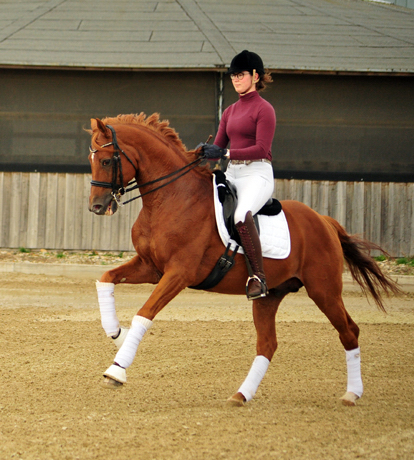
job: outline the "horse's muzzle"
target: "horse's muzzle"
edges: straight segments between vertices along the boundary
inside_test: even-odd
[[[113,215],[118,209],[118,205],[111,195],[107,195],[104,197],[94,197],[90,202],[89,207],[89,211],[90,211],[98,215]]]

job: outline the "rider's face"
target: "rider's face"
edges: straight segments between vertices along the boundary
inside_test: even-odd
[[[232,74],[231,76],[233,85],[235,89],[238,94],[243,95],[256,90],[256,83],[258,79],[258,75],[254,72],[254,75],[251,75],[248,71],[244,71],[237,74]]]

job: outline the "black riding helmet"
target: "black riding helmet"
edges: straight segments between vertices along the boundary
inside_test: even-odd
[[[265,74],[263,62],[259,55],[253,52],[247,50],[243,50],[242,52],[238,54],[232,59],[230,67],[226,73],[228,74],[239,73],[244,71],[248,71],[252,74],[254,69],[260,76]]]

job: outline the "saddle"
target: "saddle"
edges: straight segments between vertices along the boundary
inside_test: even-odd
[[[241,244],[240,238],[235,226],[234,215],[237,204],[237,193],[234,185],[227,181],[225,174],[220,170],[214,170],[219,200],[222,204],[224,221],[228,232],[232,240],[236,241],[236,246],[232,254],[230,254],[231,243],[228,243],[224,254],[220,257],[209,276],[202,282],[195,286],[189,286],[191,289],[204,290],[210,289],[217,285],[234,265],[234,259]],[[270,199],[262,209],[257,213],[269,216],[274,216],[278,214],[282,211],[281,203],[275,199]],[[260,232],[257,215],[254,215],[255,224]]]
[[[241,246],[241,241],[235,226],[234,217],[235,210],[237,206],[238,201],[236,188],[232,183],[228,182],[224,173],[220,170],[216,170],[212,172],[215,174],[219,200],[222,204],[223,208],[223,215],[225,224],[231,239],[233,239],[237,244]],[[272,216],[278,215],[282,210],[282,205],[277,199],[271,198],[268,201],[253,218],[259,234],[260,234],[260,228],[258,218],[258,214]]]

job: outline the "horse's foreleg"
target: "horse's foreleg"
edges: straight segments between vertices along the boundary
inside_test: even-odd
[[[141,284],[146,283],[155,284],[159,282],[161,276],[154,266],[141,258],[138,254],[127,262],[111,270],[106,271],[100,278],[100,282],[117,284],[121,283],[130,284]]]
[[[152,325],[152,321],[137,315],[132,319],[131,327],[127,332],[126,336],[118,352],[115,357],[114,363],[105,371],[104,376],[106,378],[105,383],[109,386],[115,386],[112,380],[121,384],[126,383],[126,369],[132,364],[138,347],[145,333]]]
[[[129,330],[123,343],[115,357],[114,363],[110,366],[104,374],[106,385],[112,388],[117,386],[114,382],[121,384],[126,383],[126,370],[132,363],[136,354],[139,345],[145,333],[152,325],[152,320],[160,310],[182,290],[185,286],[183,283],[183,277],[178,273],[164,275],[143,307],[139,310],[137,315],[133,319]]]
[[[241,406],[246,402],[252,400],[260,384],[267,371],[270,362],[277,348],[275,318],[278,307],[284,295],[279,295],[275,290],[271,290],[268,296],[260,299],[254,300],[253,305],[253,314],[254,322],[257,334],[257,354],[246,378],[236,394],[228,399],[228,403],[232,405]]]
[[[98,302],[101,316],[101,323],[104,330],[108,337],[113,337],[119,334],[119,321],[116,312],[115,306],[114,287],[115,287],[114,283],[108,283],[96,281],[96,286],[98,298]]]
[[[107,336],[112,338],[116,346],[120,348],[126,337],[128,329],[120,327],[118,318],[116,313],[114,292],[115,284],[122,283],[130,283],[134,284],[143,283],[154,283],[158,282],[159,278],[154,268],[144,263],[139,256],[136,256],[126,263],[112,270],[105,272],[102,276],[100,280],[96,282],[96,286],[102,326]]]

